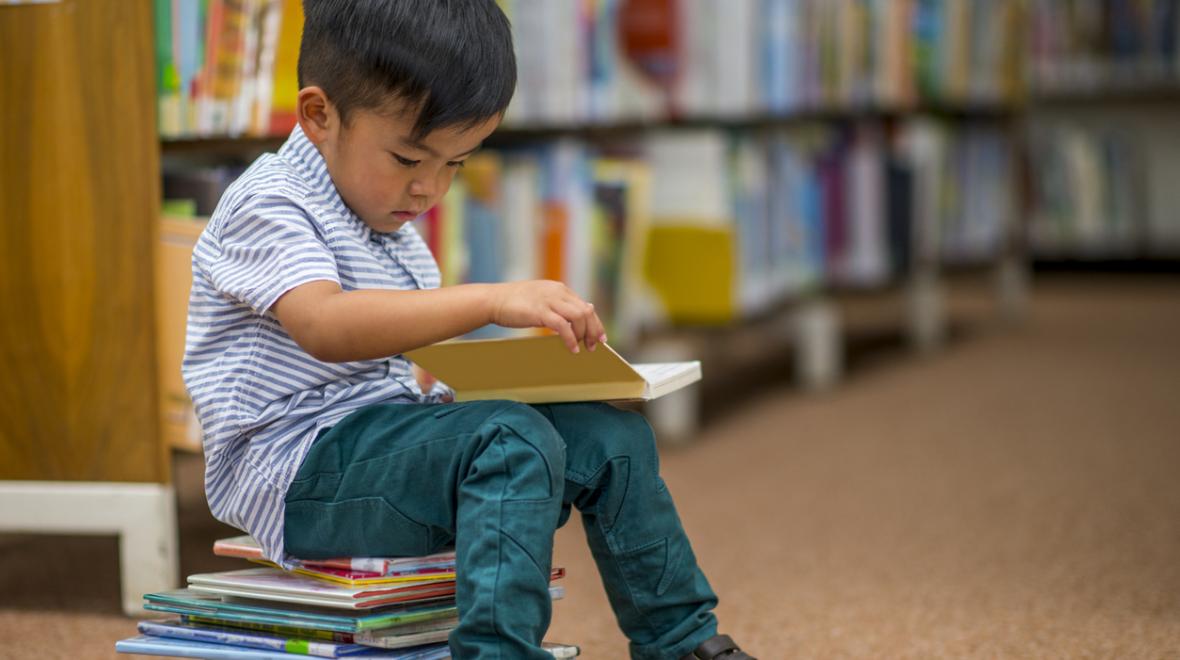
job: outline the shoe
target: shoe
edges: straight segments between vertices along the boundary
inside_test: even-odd
[[[728,635],[716,635],[703,643],[689,655],[684,656],[681,660],[757,660],[741,650]]]

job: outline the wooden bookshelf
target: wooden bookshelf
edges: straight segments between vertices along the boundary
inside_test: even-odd
[[[919,116],[930,116],[948,121],[994,123],[1010,122],[1018,118],[1023,110],[1018,103],[970,104],[955,104],[947,103],[895,108],[873,107],[824,108],[803,109],[784,115],[763,115],[744,117],[702,117],[675,119],[626,120],[571,125],[555,124],[506,124],[489,137],[486,144],[490,147],[505,147],[521,143],[571,138],[594,142],[631,137],[655,130],[678,130],[723,129],[739,131],[766,130],[812,124],[835,124],[865,122],[895,122]],[[217,136],[162,139],[160,145],[165,156],[205,156],[248,157],[277,150],[286,139],[286,135],[239,136]]]

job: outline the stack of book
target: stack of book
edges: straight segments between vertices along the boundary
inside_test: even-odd
[[[455,594],[455,554],[451,552],[412,558],[356,558],[298,561],[290,572],[271,565],[188,576],[188,588],[145,594],[145,610],[176,615],[171,619],[138,623],[139,636],[117,642],[116,650],[123,653],[196,658],[285,658],[293,655],[421,660],[450,658],[447,638],[458,622]],[[259,545],[249,536],[216,541],[213,552],[219,556],[239,557],[265,565]],[[578,656],[577,646],[546,643],[545,647],[556,659]],[[563,587],[551,585],[550,594],[556,600],[564,596]],[[565,575],[563,568],[554,568],[551,579],[555,581]]]

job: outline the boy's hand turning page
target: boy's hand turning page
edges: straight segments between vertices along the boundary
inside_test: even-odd
[[[408,352],[405,356],[453,388],[457,401],[504,399],[528,403],[550,403],[599,400],[651,400],[680,389],[701,379],[701,367],[698,361],[675,363],[631,365],[605,343],[593,351],[570,352],[558,336],[542,336],[486,340],[460,340],[445,342]]]

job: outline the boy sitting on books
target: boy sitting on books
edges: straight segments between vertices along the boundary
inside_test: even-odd
[[[635,658],[749,658],[725,636],[717,635],[714,594],[696,561],[659,472],[652,432],[641,416],[602,404],[528,405],[507,402],[449,403],[445,388],[419,386],[403,353],[493,323],[509,327],[546,327],[558,332],[573,352],[607,341],[593,307],[557,281],[439,287],[439,273],[428,248],[408,223],[440,201],[464,161],[497,126],[513,93],[516,75],[509,24],[493,0],[304,0],[305,24],[299,61],[298,125],[277,154],[264,154],[226,191],[195,249],[184,376],[205,433],[206,493],[214,516],[255,536],[269,559],[290,568],[287,557],[423,555],[453,544],[457,554],[459,624],[449,641],[456,658],[546,658],[540,644],[550,622],[549,576],[554,532],[577,506],[613,609]]]

